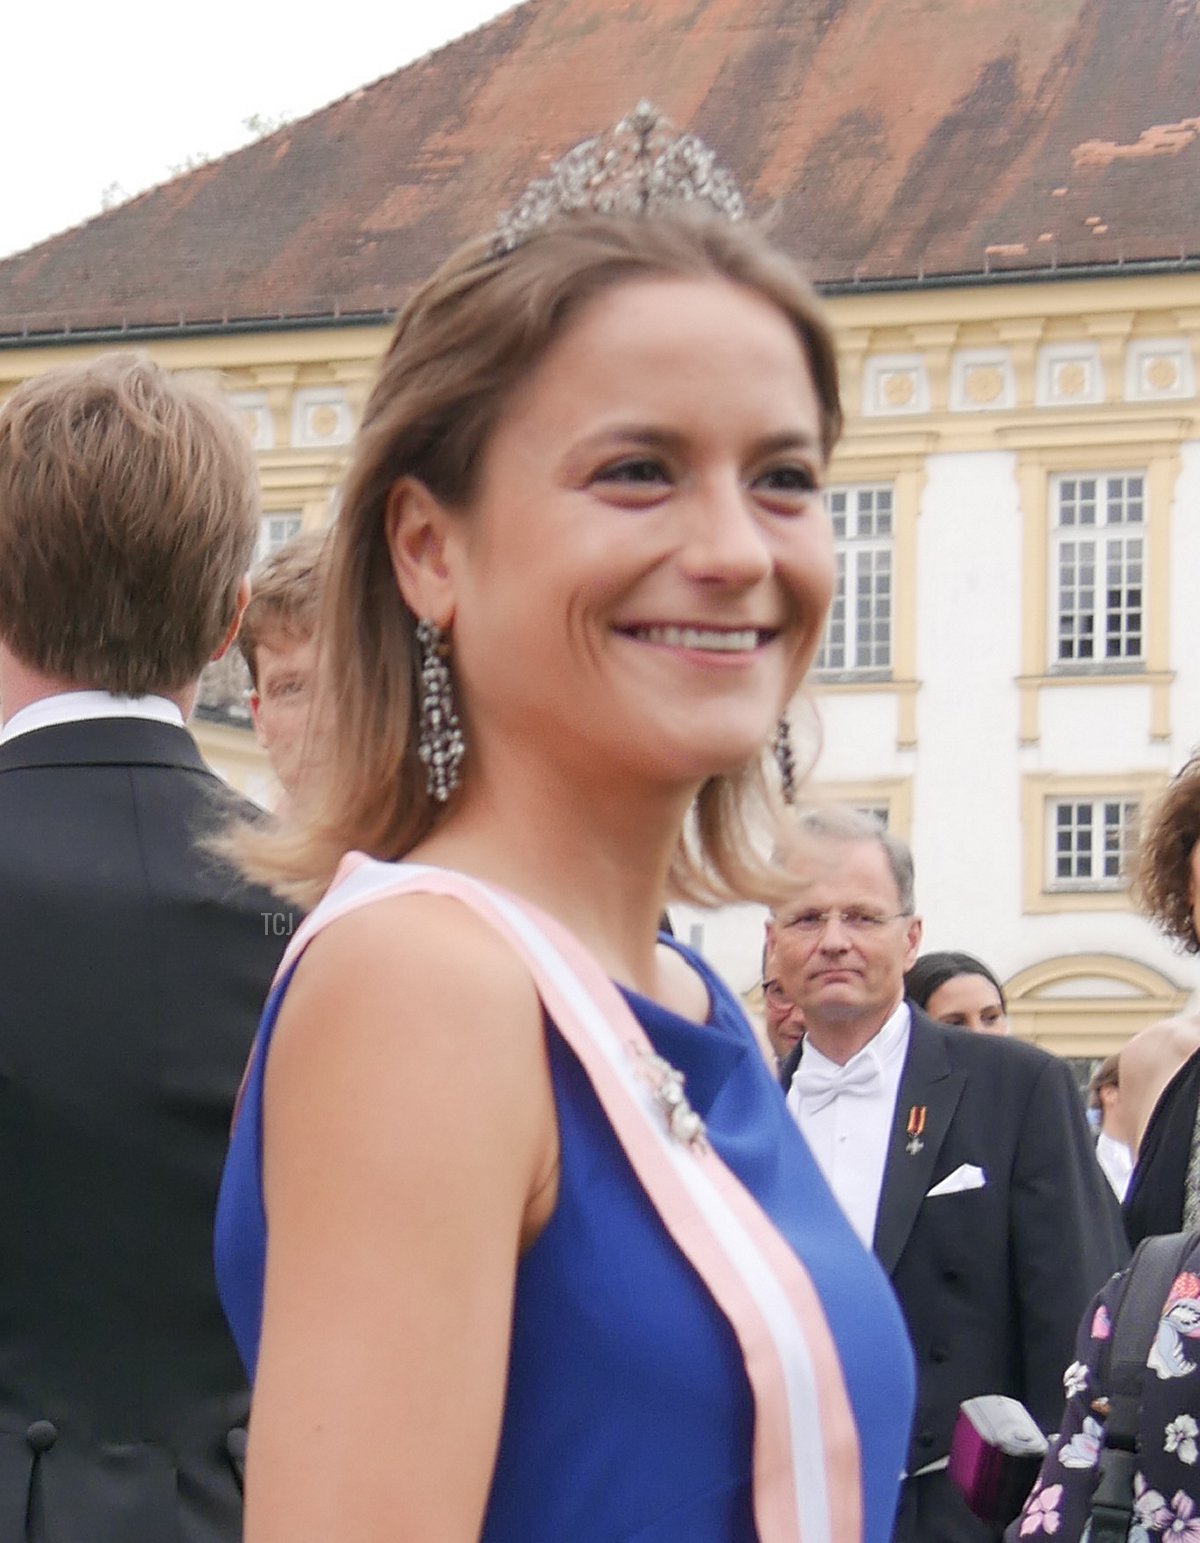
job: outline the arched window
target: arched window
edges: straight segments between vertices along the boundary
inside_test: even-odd
[[[1074,1059],[1100,1059],[1122,1048],[1131,1036],[1152,1023],[1182,1011],[1190,992],[1158,971],[1140,962],[1119,956],[1103,954],[1075,954],[1046,960],[1020,971],[1004,985],[1014,1035],[1032,1041],[1057,1054]]]

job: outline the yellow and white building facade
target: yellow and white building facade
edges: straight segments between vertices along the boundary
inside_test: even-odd
[[[1107,1054],[1138,1028],[1184,1006],[1200,978],[1197,962],[1176,953],[1133,911],[1121,861],[1141,811],[1200,741],[1200,625],[1193,619],[1195,578],[1200,572],[1200,273],[1156,273],[915,287],[835,294],[828,302],[840,343],[847,428],[829,477],[840,587],[811,692],[822,722],[822,749],[810,783],[814,794],[875,810],[914,845],[927,947],[964,949],[986,960],[1007,985],[1015,1030],[1060,1053],[1086,1058]],[[339,483],[388,328],[348,324],[261,330],[201,330],[128,338],[170,369],[216,375],[242,418],[258,454],[264,500],[260,556],[298,531],[324,526],[336,516]],[[759,971],[762,913],[750,907],[714,914],[678,909],[678,931],[698,944],[752,1004]],[[206,756],[235,786],[269,803],[270,773],[245,720],[235,710],[196,721]],[[0,396],[30,374],[116,345],[117,339],[0,348]]]
[[[931,287],[836,296],[829,301],[841,349],[847,429],[830,474],[830,502],[839,548],[839,591],[813,686],[824,738],[813,780],[816,794],[874,810],[914,846],[926,948],[966,950],[984,959],[1006,984],[1015,1033],[1082,1060],[1109,1054],[1138,1029],[1185,1006],[1200,977],[1197,962],[1172,948],[1132,908],[1123,864],[1141,812],[1200,742],[1200,632],[1193,599],[1200,570],[1200,400],[1197,396],[1200,274],[1160,274]],[[762,918],[749,910],[712,921],[689,911],[682,926],[747,990],[757,968]]]

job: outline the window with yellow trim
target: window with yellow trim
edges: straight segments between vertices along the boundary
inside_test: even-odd
[[[894,491],[891,483],[832,486],[825,495],[833,530],[836,556],[836,584],[827,627],[814,666],[826,678],[890,679],[893,663],[893,627]]]
[[[807,784],[802,793],[803,802],[817,807],[833,804],[844,805],[874,817],[887,829],[902,839],[909,840],[912,823],[912,778],[884,778],[854,782],[820,783]]]
[[[1121,889],[1126,888],[1125,866],[1141,809],[1140,800],[1131,796],[1048,799],[1046,830],[1049,849],[1047,856],[1047,889],[1054,891]]]
[[[1103,667],[1125,670],[1141,667],[1145,658],[1144,613],[1146,482],[1143,471],[1057,475],[1051,484],[1052,668],[1059,673]]]
[[[1128,911],[1131,907],[1127,870],[1141,813],[1161,792],[1167,779],[1162,771],[1143,770],[1119,773],[1063,774],[1030,773],[1021,778],[1022,836],[1022,907],[1025,914],[1086,911]]]

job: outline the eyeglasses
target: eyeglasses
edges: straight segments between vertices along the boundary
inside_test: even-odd
[[[775,1007],[792,1006],[791,1000],[777,979],[770,979],[762,982],[762,988],[765,999]]]
[[[803,934],[815,936],[824,932],[835,917],[848,932],[861,935],[869,934],[895,920],[910,916],[909,912],[882,914],[857,907],[802,911],[787,920],[784,925]]]

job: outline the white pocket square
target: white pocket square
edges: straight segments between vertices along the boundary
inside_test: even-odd
[[[986,1175],[980,1167],[969,1164],[962,1164],[929,1190],[926,1196],[928,1198],[982,1188],[986,1185]]]

